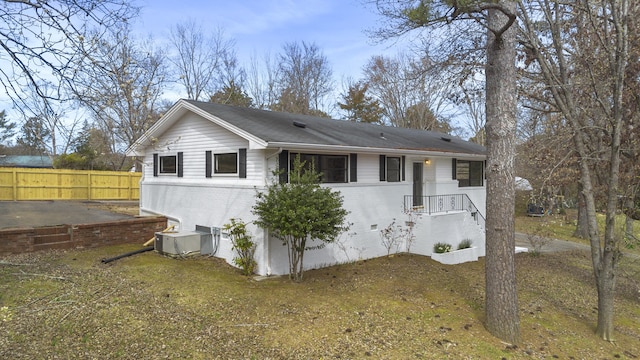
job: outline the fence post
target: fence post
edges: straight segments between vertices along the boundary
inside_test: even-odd
[[[132,200],[132,179],[133,181],[132,173],[130,172],[128,172],[128,200]]]
[[[87,189],[88,193],[87,194],[88,200],[92,200],[92,182],[91,171],[90,169],[87,173],[88,178],[87,185]]]
[[[14,201],[18,200],[17,197],[18,194],[17,193],[18,188],[17,185],[17,178],[18,180],[17,173],[17,169],[13,168],[12,173],[13,181],[12,179],[13,185],[13,199]]]

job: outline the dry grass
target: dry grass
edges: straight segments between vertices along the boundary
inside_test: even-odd
[[[99,260],[135,249],[140,246],[120,246],[93,250],[28,254],[4,258],[0,268],[0,359],[70,358],[92,358],[155,359],[159,358],[224,359],[318,359],[322,358],[437,359],[539,359],[555,357],[565,359],[640,358],[639,263],[628,260],[618,284],[616,343],[605,343],[594,336],[596,298],[588,256],[584,253],[546,254],[535,258],[525,254],[517,254],[517,263],[522,341],[517,347],[510,346],[489,335],[483,327],[484,261],[451,266],[438,264],[426,257],[401,255],[306,272],[304,283],[293,283],[285,278],[272,278],[262,281],[247,278],[223,262],[214,258],[170,259],[153,252],[144,253],[105,265]]]
[[[239,271],[214,258],[170,259],[153,252],[141,254],[105,265],[99,260],[140,248],[132,245],[81,251],[35,253],[0,259],[0,359],[87,358],[157,359],[161,358],[220,359],[318,359],[322,358],[431,359],[635,359],[640,357],[640,264],[637,258],[627,257],[620,266],[616,307],[616,343],[605,343],[594,336],[597,300],[588,254],[578,252],[532,256],[521,254],[516,256],[522,340],[516,347],[501,342],[487,333],[483,326],[484,278],[484,261],[451,266],[438,264],[426,257],[401,255],[305,272],[305,282],[293,283],[285,278],[271,278],[264,281],[243,277]],[[517,219],[518,230],[526,232],[548,231],[555,238],[566,238],[572,230],[569,218],[525,218]],[[118,203],[98,205],[113,211],[137,215],[137,207]]]

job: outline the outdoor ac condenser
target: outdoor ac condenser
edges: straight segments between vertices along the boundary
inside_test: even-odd
[[[184,256],[191,255],[195,253],[200,254],[201,238],[201,234],[197,232],[186,232],[166,233],[158,232],[155,238],[154,249],[159,252],[164,254],[178,256]]]

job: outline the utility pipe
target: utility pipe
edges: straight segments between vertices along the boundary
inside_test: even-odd
[[[105,264],[122,258],[131,256],[137,254],[154,250],[154,246],[151,246],[141,249],[133,251],[110,258],[105,258],[100,261]]]

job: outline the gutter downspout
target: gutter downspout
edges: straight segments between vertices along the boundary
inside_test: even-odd
[[[273,154],[267,156],[265,160],[268,160],[275,156],[279,155],[283,150],[283,148],[281,147],[279,148],[278,148],[277,152],[276,152]]]
[[[142,185],[145,180],[146,171],[145,170],[146,165],[144,161],[139,161],[141,164],[142,169],[141,170],[141,177],[139,183],[139,202],[138,200],[139,206],[139,215],[141,215],[143,200],[143,196]]]
[[[164,214],[158,213],[156,212],[143,207],[140,207],[140,212],[144,211],[144,212],[158,216],[162,216],[165,217],[170,220],[176,222],[178,225],[178,229],[179,231],[183,229],[182,224],[182,220],[179,218],[172,216]]]
[[[271,269],[270,244],[269,233],[267,229],[263,229],[262,233],[263,233],[264,252],[264,256],[263,260],[265,265],[266,276],[270,276],[272,272]],[[265,159],[265,171],[263,175],[263,179],[267,179],[269,169],[268,168],[268,161],[272,158],[281,154],[284,148],[280,147],[275,153],[268,155]]]

